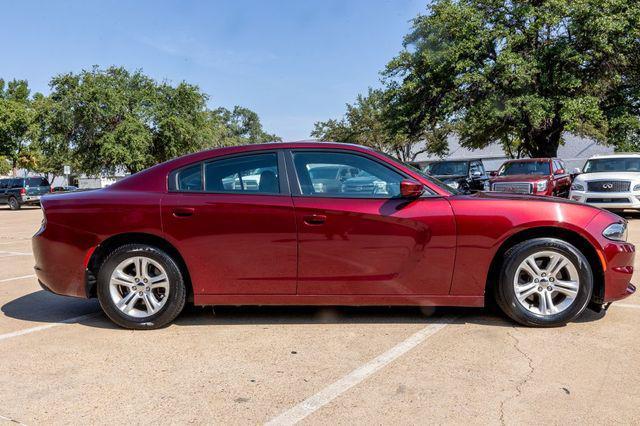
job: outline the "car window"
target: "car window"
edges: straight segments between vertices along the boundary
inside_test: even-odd
[[[512,161],[504,164],[500,169],[498,175],[502,176],[507,175],[517,175],[521,174],[528,175],[549,175],[549,161]]]
[[[640,158],[636,157],[623,158],[619,157],[617,158],[611,158],[591,159],[586,162],[583,172],[585,173],[614,172],[640,172]]]
[[[0,179],[0,189],[6,189],[8,186],[9,179]]]
[[[31,187],[48,186],[49,186],[49,184],[47,180],[43,178],[39,177],[35,177],[33,178],[28,178],[27,181],[27,186]]]
[[[16,179],[12,179],[10,184],[10,188],[21,188],[25,186],[24,183],[24,179],[20,178]]]
[[[464,176],[468,174],[469,170],[469,161],[442,161],[429,164],[426,169],[427,173],[431,175],[438,176],[448,176],[457,175]]]
[[[400,183],[404,178],[401,174],[378,162],[360,155],[347,153],[321,152],[294,152],[293,158],[302,194],[312,196],[330,196],[352,198],[390,198],[400,196]],[[331,179],[319,179],[312,171],[321,165],[329,165],[346,169],[348,172],[343,176],[336,175]]]
[[[175,189],[179,191],[202,191],[202,167],[201,163],[199,163],[182,169],[177,172],[174,178],[169,180],[175,182],[175,187],[169,189]]]
[[[277,153],[265,153],[263,154],[248,155],[212,161],[205,164],[205,190],[209,192],[242,192],[276,194],[280,193],[278,162]]]

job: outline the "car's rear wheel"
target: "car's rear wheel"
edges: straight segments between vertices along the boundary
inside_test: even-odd
[[[19,210],[21,207],[21,205],[18,200],[14,197],[10,197],[8,200],[8,204],[10,209],[13,210]]]
[[[163,251],[153,246],[138,244],[132,244],[119,247],[109,254],[98,271],[97,295],[103,310],[112,321],[123,327],[133,329],[155,329],[170,323],[184,308],[186,297],[186,290],[182,275],[175,261]]]
[[[538,238],[519,243],[506,252],[499,283],[495,288],[495,295],[499,306],[512,319],[524,325],[546,327],[562,325],[574,319],[582,313],[590,301],[593,290],[593,276],[591,268],[585,256],[574,246],[562,240],[551,238]]]

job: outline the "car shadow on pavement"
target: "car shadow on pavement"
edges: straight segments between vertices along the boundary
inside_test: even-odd
[[[178,327],[251,325],[256,324],[278,325],[295,324],[423,324],[427,321],[437,322],[441,320],[482,325],[512,328],[518,325],[493,309],[484,308],[424,307],[388,307],[382,306],[368,307],[316,306],[227,306],[203,307],[187,306],[184,311],[173,323]],[[70,319],[101,311],[97,300],[87,300],[56,295],[45,291],[37,291],[5,303],[0,309],[5,316],[19,320],[37,323],[67,323]],[[115,329],[119,328],[101,314],[94,318],[83,319],[77,322],[89,327]],[[604,312],[597,314],[588,309],[576,322],[587,322],[596,321],[604,317]]]

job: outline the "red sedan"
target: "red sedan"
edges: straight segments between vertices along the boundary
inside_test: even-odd
[[[630,283],[635,247],[626,242],[626,222],[614,214],[590,206],[524,195],[487,193],[461,196],[445,185],[374,150],[354,145],[310,142],[306,143],[281,143],[224,148],[188,155],[139,172],[103,190],[44,196],[42,203],[45,219],[33,239],[37,276],[43,287],[58,294],[97,299],[112,321],[127,328],[147,329],[160,327],[172,321],[189,301],[197,305],[360,305],[483,306],[489,294],[513,320],[526,325],[553,326],[573,320],[588,306],[598,308],[635,292]]]

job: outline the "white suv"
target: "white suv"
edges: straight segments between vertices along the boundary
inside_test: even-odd
[[[598,207],[610,209],[640,209],[640,154],[612,154],[594,156],[587,161],[582,172],[573,181],[569,197],[572,200],[593,205]],[[577,168],[576,172],[581,172]]]

